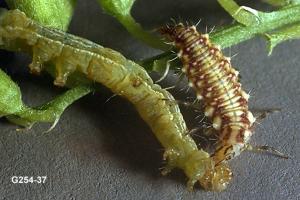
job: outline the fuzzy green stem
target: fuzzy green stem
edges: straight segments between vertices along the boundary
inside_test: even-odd
[[[56,97],[51,101],[38,107],[33,108],[23,105],[21,110],[10,115],[6,116],[9,121],[18,125],[26,127],[31,127],[34,123],[39,122],[53,122],[58,121],[60,117],[67,107],[71,105],[75,101],[93,91],[93,88],[87,85],[82,84],[81,86],[77,86]],[[6,104],[11,105],[10,102]]]
[[[127,15],[123,17],[119,17],[118,19],[131,35],[142,41],[148,45],[154,48],[162,50],[166,50],[165,51],[169,49],[169,45],[167,45],[160,40],[159,37],[156,37],[150,33],[144,30],[139,23],[137,23],[131,15]]]
[[[135,1],[136,0],[98,0],[99,3],[105,12],[110,15],[116,18],[127,30],[131,35],[143,42],[151,47],[165,51],[168,50],[169,46],[165,44],[156,36],[150,32],[144,30],[139,23],[137,23],[131,14],[131,10]]]
[[[85,85],[81,85],[83,86],[78,86],[73,88],[58,96],[51,101],[39,107],[34,108],[30,108],[28,107],[22,111],[17,113],[18,117],[32,121],[47,122],[51,122],[56,121],[54,120],[60,117],[60,116],[67,107],[75,101],[93,91],[92,87],[87,86]]]

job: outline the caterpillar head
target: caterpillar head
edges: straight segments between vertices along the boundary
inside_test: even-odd
[[[184,170],[186,174],[189,178],[188,185],[188,190],[192,190],[195,183],[199,181],[200,185],[206,190],[215,191],[219,192],[225,190],[230,182],[232,178],[232,173],[229,167],[223,163],[216,165],[212,157],[210,157],[208,153],[202,150],[199,150],[190,155],[188,159],[184,161],[184,166],[185,164]]]
[[[226,189],[232,178],[232,173],[230,168],[225,164],[221,163],[213,168],[206,171],[206,172],[199,180],[200,185],[206,190],[220,192]]]
[[[178,40],[178,36],[182,31],[186,29],[186,27],[181,23],[172,25],[167,24],[167,25],[160,28],[159,30],[160,34],[161,34],[167,38],[167,40],[174,41]]]

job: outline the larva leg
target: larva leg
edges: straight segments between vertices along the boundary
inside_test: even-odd
[[[256,115],[258,116],[255,116],[257,122],[259,122],[265,118],[267,117],[267,115],[274,113],[279,112],[282,110],[278,108],[274,108],[272,109],[256,110],[255,109],[251,111]]]
[[[162,168],[161,173],[164,177],[165,176],[169,174],[175,167],[168,164],[167,164]]]
[[[70,63],[66,60],[62,58],[58,58],[56,62],[56,77],[54,81],[54,85],[63,87],[66,83],[68,76],[74,72],[75,72],[76,68],[77,67],[73,65],[75,64]]]
[[[193,179],[189,179],[187,183],[187,188],[189,191],[193,191],[194,186],[198,180],[197,178]]]
[[[249,144],[247,144],[246,149],[246,150],[260,152],[267,152],[273,155],[280,157],[280,158],[289,159],[290,157],[281,152],[273,147],[267,145],[259,146],[253,146]]]
[[[211,126],[203,128],[203,134],[206,136],[213,136],[218,137],[216,130]]]
[[[214,169],[214,163],[210,157],[206,157],[209,156],[208,154],[201,150],[197,151],[196,151],[186,157],[184,165],[185,167],[185,172],[189,179],[187,183],[188,190],[193,190],[194,185],[197,181],[201,181],[206,175],[205,174],[209,171]]]
[[[44,63],[49,61],[50,60],[54,57],[59,56],[62,50],[62,46],[60,42],[53,42],[50,40],[46,38],[42,38],[40,37],[35,40],[37,41],[33,43],[32,51],[33,55],[32,58],[32,62],[29,66],[31,73],[36,74],[40,74],[40,73],[43,69],[43,67]]]
[[[165,99],[161,99],[167,101],[174,104],[184,105],[184,106],[192,108],[198,111],[202,109],[198,106],[196,106],[200,104],[195,104],[195,102],[190,102],[179,100]]]
[[[181,154],[177,152],[173,149],[169,149],[165,151],[163,155],[163,160],[167,160],[168,162],[166,166],[164,166],[164,167],[161,173],[163,174],[161,175],[166,175],[172,171],[175,167],[176,166],[176,162],[178,159],[180,155]]]
[[[31,73],[39,75],[43,68],[43,63],[40,57],[39,52],[40,52],[38,48],[33,48],[33,51],[32,62],[29,66],[30,71]]]

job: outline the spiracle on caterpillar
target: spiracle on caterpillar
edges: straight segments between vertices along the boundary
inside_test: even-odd
[[[160,32],[169,40],[174,43],[175,46],[179,51],[177,55],[183,63],[182,71],[186,74],[190,87],[194,88],[197,94],[197,99],[204,101],[204,110],[205,116],[212,119],[212,126],[218,134],[219,144],[216,150],[211,156],[217,165],[231,159],[247,149],[267,150],[283,158],[289,158],[271,147],[265,146],[257,147],[253,147],[248,143],[253,133],[255,118],[252,113],[248,108],[248,103],[249,95],[242,89],[238,79],[238,72],[231,65],[230,58],[224,56],[221,51],[220,47],[210,42],[208,34],[202,34],[197,31],[195,26],[186,26],[181,23],[173,25],[168,25],[160,28]]]
[[[192,189],[194,184],[198,181],[205,189],[210,190],[220,191],[225,189],[231,180],[232,173],[229,167],[225,164],[215,165],[214,161],[207,152],[198,149],[197,145],[187,132],[187,128],[179,109],[178,105],[169,102],[162,99],[174,99],[170,93],[154,83],[144,69],[130,60],[125,59],[122,55],[117,52],[76,36],[59,31],[44,27],[26,17],[25,14],[18,10],[12,10],[10,11],[2,10],[0,16],[0,47],[7,50],[20,51],[24,51],[32,54],[32,62],[29,66],[32,73],[39,74],[44,68],[44,64],[49,62],[54,64],[56,68],[56,77],[54,84],[60,86],[64,86],[69,76],[76,71],[81,73],[91,80],[98,82],[110,89],[114,93],[124,97],[132,103],[133,103],[143,120],[148,124],[162,145],[165,149],[164,158],[169,162],[163,171],[163,175],[176,167],[182,169],[188,177],[188,188]]]

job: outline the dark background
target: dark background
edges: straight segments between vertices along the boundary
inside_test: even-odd
[[[105,103],[112,94],[108,90],[85,97],[74,104],[64,113],[55,129],[46,134],[41,133],[51,125],[47,124],[38,124],[28,131],[16,132],[16,127],[3,119],[0,123],[1,130],[0,139],[0,199],[14,200],[25,199],[66,199],[70,200],[113,199],[275,199],[300,199],[300,152],[299,142],[300,96],[300,62],[299,49],[300,41],[285,42],[276,48],[271,57],[267,56],[265,40],[260,37],[225,50],[227,55],[235,55],[233,63],[241,73],[243,86],[247,91],[251,90],[250,107],[258,109],[265,108],[281,108],[282,112],[271,115],[258,126],[252,139],[252,144],[268,144],[291,156],[290,160],[280,159],[270,155],[246,152],[230,163],[234,173],[234,179],[226,191],[221,193],[205,192],[197,186],[194,192],[188,192],[186,188],[186,177],[178,170],[165,177],[161,176],[159,169],[163,164],[161,157],[163,150],[147,126],[140,118],[130,103],[120,97],[116,97]],[[155,55],[157,52],[131,37],[115,19],[103,13],[96,0],[90,1],[79,0],[69,32],[89,39],[93,41],[121,52],[130,59],[137,60]],[[183,0],[138,0],[135,5],[133,15],[144,27],[151,29],[161,26],[174,18],[178,21],[190,21],[195,23],[201,18],[200,30],[205,30],[205,25],[209,28],[231,22],[230,18],[215,1]],[[34,77],[27,72],[27,66],[30,61],[29,56],[8,54],[1,52],[1,63],[4,68],[21,87],[24,101],[30,105],[38,105],[49,100],[64,90],[53,87],[51,77]],[[23,176],[47,176],[46,184],[11,184],[12,175]],[[195,126],[194,114],[190,109],[182,108],[189,127]],[[182,99],[193,96],[192,92],[182,95],[179,88],[172,93]],[[164,85],[169,86],[176,82],[176,77],[170,76]],[[270,8],[256,2],[250,6],[266,10]]]

